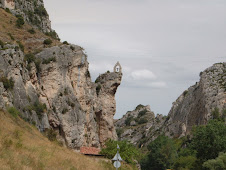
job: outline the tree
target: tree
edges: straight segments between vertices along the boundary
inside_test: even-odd
[[[176,151],[176,147],[174,141],[171,139],[165,136],[161,136],[163,135],[160,136],[148,145],[149,154],[143,159],[140,161],[142,170],[157,170],[170,168],[172,166],[175,159],[177,155]]]
[[[108,158],[111,159],[114,157],[117,152],[117,144],[119,145],[120,149],[120,154],[123,160],[127,162],[128,163],[136,163],[132,160],[137,160],[139,158],[140,154],[138,150],[130,143],[126,141],[119,141],[109,140],[105,143],[106,147],[107,148],[103,148],[100,153],[104,155]]]
[[[204,162],[208,160],[209,159],[214,159],[218,156],[219,152],[226,152],[226,126],[223,122],[215,120],[211,120],[206,126],[199,126],[194,128],[193,131],[193,138],[191,144],[191,148],[197,151],[197,158],[200,159],[201,162]]]
[[[203,167],[211,170],[222,170],[226,169],[226,153],[220,153],[218,157],[216,159],[212,159],[205,162],[204,161]]]

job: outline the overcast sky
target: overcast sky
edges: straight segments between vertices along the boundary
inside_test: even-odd
[[[83,47],[88,55],[92,80],[94,81],[99,74],[108,70],[112,71],[114,64],[118,61],[121,63],[123,71],[123,78],[122,83],[118,90],[116,95],[117,111],[115,118],[119,118],[129,110],[133,110],[138,104],[150,105],[153,112],[167,115],[173,103],[182,92],[199,80],[199,73],[215,63],[226,61],[226,0],[63,0],[44,0],[48,12],[52,23],[52,27],[59,35],[62,41],[66,41]]]

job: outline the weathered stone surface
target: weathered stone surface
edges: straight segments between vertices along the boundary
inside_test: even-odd
[[[140,110],[135,110],[131,112],[127,112],[120,120],[115,121],[115,125],[118,130],[122,128],[120,139],[124,140],[128,140],[137,145],[141,146],[146,145],[155,139],[161,134],[166,135],[170,137],[182,137],[186,135],[190,134],[191,130],[194,125],[201,125],[206,124],[209,120],[213,118],[212,112],[215,108],[219,109],[220,116],[222,116],[222,112],[226,110],[226,63],[221,63],[215,64],[207,69],[200,73],[200,81],[183,92],[173,104],[168,116],[157,115],[155,118],[153,113],[151,117],[145,125],[132,127],[131,121],[130,126],[126,126],[125,121],[129,116],[131,116],[136,119]],[[149,108],[141,107],[141,109],[149,110]]]
[[[117,139],[113,121],[113,117],[116,110],[115,95],[117,88],[121,83],[122,73],[106,73],[99,76],[99,82],[95,83],[91,82],[90,74],[88,68],[87,56],[83,52],[81,47],[73,45],[63,45],[47,48],[35,55],[35,62],[28,63],[24,58],[24,54],[14,45],[5,45],[4,49],[0,50],[0,71],[1,77],[12,78],[14,81],[14,88],[10,91],[5,89],[2,82],[0,82],[0,105],[3,109],[7,106],[14,106],[20,110],[23,118],[30,122],[35,124],[40,131],[51,128],[58,134],[57,138],[70,148],[78,149],[82,146],[88,146],[101,147],[108,138]],[[37,102],[45,104],[46,108],[43,113],[36,113],[34,106]],[[101,87],[97,94],[97,86]]]

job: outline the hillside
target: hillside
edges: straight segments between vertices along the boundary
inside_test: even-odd
[[[67,170],[112,170],[116,169],[112,166],[111,162],[104,159],[95,159],[88,157],[82,155],[71,150],[61,146],[54,138],[54,134],[49,132],[45,134],[54,142],[49,141],[47,137],[40,133],[35,126],[30,125],[29,123],[25,122],[17,116],[17,112],[14,112],[15,110],[11,108],[11,115],[7,112],[0,110],[0,122],[1,120],[0,129],[0,169],[10,169],[19,170],[24,169],[43,170],[47,169],[62,170],[62,169]],[[121,170],[133,169],[129,165],[123,164]]]

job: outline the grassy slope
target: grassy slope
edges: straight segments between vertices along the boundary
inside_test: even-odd
[[[34,127],[24,121],[18,117],[13,117],[8,113],[1,111],[0,112],[0,165],[1,169],[12,169],[16,170],[27,169],[35,169],[39,170],[44,169],[64,170],[62,169],[79,170],[100,170],[105,169],[114,170],[114,169],[110,162],[103,161],[103,159],[93,159],[74,152],[64,147],[59,146],[57,143],[51,142],[45,137]],[[128,170],[133,168],[125,164],[122,169]]]
[[[33,52],[31,53],[39,52],[40,50],[44,48],[43,41],[48,38],[51,38],[47,36],[38,30],[36,28],[35,31],[37,33],[33,34],[29,33],[28,30],[32,28],[30,25],[26,24],[21,28],[17,28],[16,23],[17,18],[11,14],[6,12],[5,10],[0,8],[0,40],[4,42],[5,43],[16,43],[16,41],[20,41],[25,47],[25,53]],[[60,44],[60,42],[56,40],[53,39],[52,40],[53,42],[51,46],[58,45]],[[14,39],[13,41],[9,35],[10,33],[12,36],[15,40]]]

